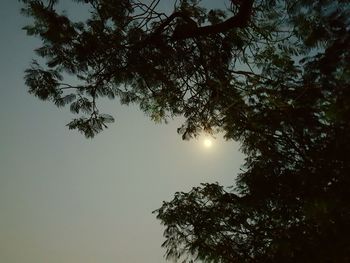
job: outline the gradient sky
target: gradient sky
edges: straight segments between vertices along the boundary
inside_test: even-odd
[[[21,27],[25,25],[27,20],[19,14],[20,5],[17,0],[1,0],[0,17],[0,53],[0,221],[0,263],[151,263],[166,262],[163,257],[164,251],[160,246],[164,240],[162,236],[163,228],[151,212],[161,206],[163,200],[171,200],[175,191],[187,191],[203,182],[219,182],[224,185],[232,185],[243,160],[242,154],[238,152],[238,143],[226,142],[218,137],[210,149],[204,148],[202,140],[182,141],[175,129],[181,125],[181,120],[170,121],[168,125],[155,124],[135,107],[120,106],[117,101],[106,102],[102,107],[104,112],[112,114],[116,119],[116,123],[92,140],[88,140],[75,131],[69,131],[65,125],[73,117],[67,109],[58,109],[49,103],[40,101],[27,93],[23,80],[23,72],[34,56],[32,50],[39,45],[38,40],[26,36]]]

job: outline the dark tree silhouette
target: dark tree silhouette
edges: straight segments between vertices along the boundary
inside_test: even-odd
[[[240,173],[235,189],[225,189],[217,184],[205,184],[187,193],[177,193],[171,202],[166,202],[155,212],[166,228],[164,245],[168,258],[214,262],[350,262],[350,187],[350,64],[350,3],[345,0],[289,0],[230,0],[227,10],[206,10],[199,1],[184,0],[174,1],[173,13],[164,13],[158,8],[159,0],[145,2],[133,0],[75,0],[90,11],[90,18],[83,22],[76,22],[56,10],[57,1],[21,0],[24,4],[23,12],[34,19],[33,24],[25,27],[29,35],[39,36],[44,44],[35,51],[46,60],[46,66],[34,61],[31,68],[26,71],[26,82],[31,93],[43,100],[50,100],[60,107],[70,104],[71,112],[84,115],[68,123],[69,129],[77,129],[87,137],[92,137],[114,120],[110,115],[99,113],[96,100],[101,97],[118,98],[123,104],[136,103],[154,120],[159,121],[182,114],[187,120],[179,130],[185,140],[202,132],[224,131],[226,138],[240,141],[246,157],[244,172]],[[77,84],[67,83],[64,79],[67,74],[75,76]]]

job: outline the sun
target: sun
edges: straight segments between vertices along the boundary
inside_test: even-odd
[[[208,138],[204,139],[204,145],[206,148],[210,148],[212,145],[212,140]]]

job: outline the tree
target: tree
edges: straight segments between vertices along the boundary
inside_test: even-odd
[[[157,122],[179,114],[185,116],[186,122],[178,130],[186,140],[203,132],[223,131],[227,139],[239,140],[246,155],[245,171],[240,174],[234,189],[225,189],[217,184],[205,184],[187,193],[176,193],[172,202],[166,202],[155,212],[165,227],[167,258],[221,262],[349,262],[350,209],[348,204],[350,180],[350,129],[348,119],[350,115],[350,45],[349,2],[345,0],[332,1],[270,0],[230,0],[228,10],[216,9],[206,10],[200,1],[190,0],[175,1],[173,13],[165,14],[158,7],[159,1],[107,0],[75,0],[90,10],[91,17],[83,22],[76,22],[56,10],[57,1],[21,0],[24,4],[23,12],[34,19],[33,25],[26,26],[27,34],[40,36],[43,45],[35,51],[47,61],[45,67],[34,61],[25,78],[30,92],[41,99],[53,101],[58,107],[70,104],[71,112],[87,114],[68,123],[69,129],[77,129],[87,137],[92,137],[114,119],[109,115],[100,113],[97,106],[98,97],[119,98],[123,104],[136,103]],[[63,81],[66,74],[75,76],[77,85]]]

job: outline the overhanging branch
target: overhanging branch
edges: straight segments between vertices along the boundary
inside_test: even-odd
[[[150,38],[153,39],[163,32],[166,27],[175,19],[179,17],[183,19],[188,23],[185,24],[190,24],[193,26],[187,26],[185,25],[178,30],[175,31],[172,37],[175,40],[179,40],[183,39],[196,37],[201,36],[205,36],[218,33],[225,32],[233,28],[241,28],[247,26],[251,15],[252,10],[253,0],[246,0],[241,2],[238,13],[234,16],[228,19],[223,22],[216,24],[202,27],[194,26],[195,22],[183,12],[175,12],[167,18],[164,22],[159,25]]]
[[[233,28],[242,28],[248,25],[252,10],[253,0],[245,0],[240,6],[238,13],[234,16],[220,23],[212,25],[200,27],[186,27],[186,30],[178,31],[173,36],[174,39],[177,40],[196,37],[199,36],[205,36],[218,33],[225,32]]]

